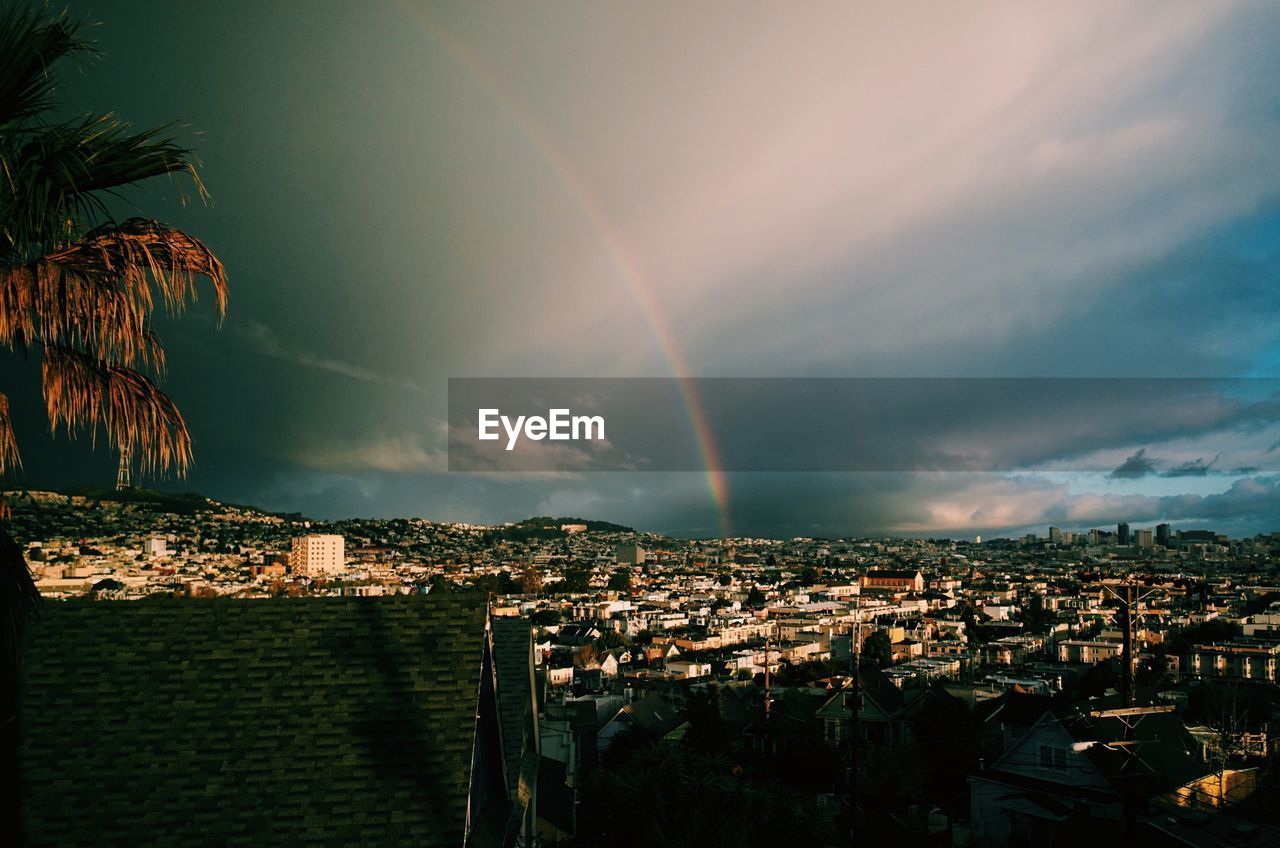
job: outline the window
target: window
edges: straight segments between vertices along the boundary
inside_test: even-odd
[[[1039,746],[1039,767],[1058,770],[1065,770],[1067,766],[1065,749],[1044,745]]]

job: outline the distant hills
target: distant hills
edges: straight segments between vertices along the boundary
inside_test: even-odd
[[[195,492],[177,493],[138,487],[120,490],[112,488],[81,485],[51,490],[12,488],[2,493],[14,509],[35,508],[59,496],[63,498],[82,498],[90,502],[129,504],[158,512],[185,515],[224,511],[228,509],[295,520],[303,518],[300,514],[277,513],[251,506],[220,502]],[[490,538],[514,541],[556,538],[568,535],[561,527],[565,525],[584,525],[588,531],[620,533],[635,533],[633,528],[609,522],[575,517],[535,516],[516,523],[492,528],[487,534]]]
[[[495,528],[486,534],[485,541],[522,541],[554,539],[569,535],[567,531],[560,529],[564,525],[584,525],[588,531],[623,533],[635,533],[632,528],[604,521],[597,521],[573,517],[559,517],[540,516],[527,519],[518,523]]]
[[[553,528],[558,530],[565,525],[585,525],[586,529],[592,531],[625,533],[630,532],[635,532],[633,528],[605,521],[592,520],[575,517],[555,517],[539,516],[527,519],[511,526],[525,528]]]
[[[36,503],[48,501],[52,495],[67,498],[82,498],[92,502],[136,505],[151,510],[179,515],[192,515],[205,512],[217,512],[229,509],[264,515],[278,515],[252,506],[220,502],[195,492],[175,493],[139,487],[117,490],[113,488],[79,485],[50,490],[14,488],[3,491],[13,507],[21,506],[26,499]]]

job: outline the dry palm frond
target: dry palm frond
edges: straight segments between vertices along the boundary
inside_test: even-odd
[[[174,472],[184,475],[191,461],[191,439],[185,423],[175,404],[143,374],[128,368],[102,361],[82,352],[55,346],[45,348],[42,365],[43,389],[48,416],[52,427],[64,426],[70,435],[87,428],[96,436],[98,423],[104,426],[109,444],[115,449],[126,449],[138,459],[144,472]]]
[[[152,220],[134,218],[121,223],[99,227],[74,244],[48,255],[47,260],[73,273],[96,279],[119,279],[134,300],[150,309],[152,304],[150,280],[156,285],[169,311],[181,311],[188,301],[196,299],[195,277],[204,276],[213,283],[216,308],[220,317],[226,313],[227,281],[223,265],[201,241],[179,230]]]
[[[21,468],[21,460],[12,428],[8,398],[4,394],[0,394],[0,476],[13,468]]]
[[[95,230],[76,243],[51,254],[38,262],[0,269],[0,344],[21,349],[34,342],[83,349],[103,360],[131,367],[140,363],[163,371],[163,350],[149,323],[158,298],[170,313],[180,312],[197,297],[196,278],[203,276],[212,281],[215,307],[220,319],[225,312],[228,285],[222,264],[202,242],[176,229],[149,220],[134,219]]]

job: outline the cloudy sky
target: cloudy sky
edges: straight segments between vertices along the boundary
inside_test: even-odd
[[[197,469],[179,486],[227,500],[323,516],[403,516],[500,522],[537,514],[578,514],[683,534],[1000,533],[1163,520],[1238,533],[1280,530],[1280,483],[1273,474],[1214,466],[1214,439],[1183,432],[1183,446],[1116,444],[1122,473],[729,474],[719,496],[700,473],[445,474],[447,377],[587,376],[1280,377],[1280,6],[1271,3],[879,4],[521,4],[74,1],[71,11],[92,18],[103,59],[67,76],[62,98],[74,110],[114,110],[143,125],[181,117],[200,152],[213,203],[185,205],[165,180],[132,196],[141,212],[184,226],[219,252],[232,278],[230,316],[220,329],[201,311],[161,328],[171,354],[168,385],[196,436]],[[34,378],[23,364],[7,371],[30,484],[112,481],[114,458],[44,436]]]

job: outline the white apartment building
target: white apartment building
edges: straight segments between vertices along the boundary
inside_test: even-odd
[[[339,574],[345,569],[344,537],[336,534],[310,534],[293,539],[290,557],[290,566],[293,573],[312,576]]]

